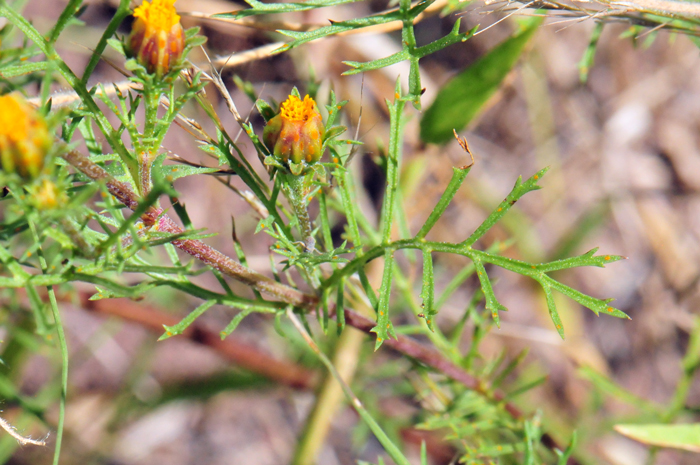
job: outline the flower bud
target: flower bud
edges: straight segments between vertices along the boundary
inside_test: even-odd
[[[127,40],[127,47],[129,54],[133,57],[151,73],[161,77],[168,73],[174,63],[181,58],[185,45],[184,32],[180,22],[180,18],[173,5],[176,0],[154,0],[150,3],[146,0],[135,10],[133,15],[135,19],[131,32]]]
[[[36,178],[41,172],[44,166],[47,155],[52,144],[52,138],[45,121],[41,115],[27,103],[21,95],[13,93],[0,97],[0,167],[7,173],[16,173],[26,179]]]
[[[62,207],[64,208],[68,200],[64,192],[52,181],[48,179],[44,179],[41,183],[36,186],[30,191],[32,204],[41,210],[50,210]]]
[[[282,103],[280,113],[268,121],[263,133],[264,143],[277,159],[285,163],[290,161],[297,164],[304,162],[309,163],[316,163],[322,156],[322,144],[325,128],[320,114],[313,99],[307,95],[303,100],[294,95],[290,95],[288,99]]]

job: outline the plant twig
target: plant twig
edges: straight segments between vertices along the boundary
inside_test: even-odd
[[[174,240],[173,245],[192,256],[225,274],[265,294],[270,295],[290,304],[301,307],[309,307],[317,304],[317,298],[275,281],[242,265],[236,261],[198,240]],[[79,152],[72,150],[62,155],[65,160],[87,176],[96,181],[104,182],[109,192],[130,209],[135,210],[139,205],[139,197],[132,191],[128,185],[115,179],[99,166]],[[146,226],[155,227],[158,231],[179,234],[185,232],[159,208],[150,207],[142,214],[141,218]]]
[[[0,417],[0,426],[21,445],[25,445],[30,444],[40,446],[45,446],[48,435],[44,438],[40,440],[36,440],[31,438],[20,435],[12,425],[8,422],[4,418]]]
[[[209,347],[220,355],[244,369],[254,372],[283,385],[299,389],[311,389],[317,385],[317,374],[301,366],[274,358],[248,345],[229,338],[222,340],[218,332],[208,330],[194,323],[182,335],[199,344]],[[180,320],[176,317],[133,302],[127,299],[107,299],[92,301],[88,293],[80,293],[81,306],[86,310],[105,315],[115,316],[127,321],[133,322],[157,333],[162,333],[164,325],[169,326],[177,324]]]

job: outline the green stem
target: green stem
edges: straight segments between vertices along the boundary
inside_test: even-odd
[[[421,81],[419,71],[419,58],[415,53],[417,45],[413,23],[415,17],[411,11],[411,0],[399,0],[399,8],[403,23],[402,30],[402,42],[405,50],[407,50],[410,56],[409,61],[410,66],[409,75],[409,97],[414,103],[416,109],[420,110]]]
[[[57,434],[53,465],[59,465],[59,461],[62,443],[65,418],[65,412],[68,378],[68,350],[64,331],[61,317],[58,309],[56,296],[53,287],[48,287],[48,292],[53,316],[55,321],[62,361],[61,374],[61,396],[59,406],[59,419],[57,429]]]
[[[146,84],[144,87],[145,122],[142,140],[142,151],[137,155],[139,168],[138,190],[142,197],[146,197],[150,192],[152,188],[152,184],[151,167],[157,155],[159,145],[155,134],[158,121],[158,110],[160,101],[161,93],[158,87]]]
[[[691,334],[686,353],[682,362],[683,370],[683,374],[678,383],[667,412],[662,417],[662,421],[671,423],[684,409],[695,375],[700,367],[700,318],[696,318],[693,330]]]
[[[348,224],[347,229],[354,247],[356,248],[356,257],[360,257],[364,254],[363,247],[363,243],[358,224],[358,218],[356,208],[357,202],[354,195],[354,185],[349,170],[342,168],[338,168],[334,173],[338,182],[343,214],[344,214]],[[360,280],[367,296],[373,307],[376,307],[378,300],[376,295],[363,268],[359,272]],[[372,232],[374,228],[370,228]]]
[[[316,463],[318,452],[323,444],[329,430],[330,424],[342,402],[343,394],[343,388],[329,372],[322,385],[313,408],[308,417],[293,458],[292,465],[312,465]],[[361,331],[349,330],[342,332],[336,345],[332,365],[338,367],[339,375],[344,382],[350,383],[355,373],[361,348],[365,336]],[[343,314],[342,310],[337,314]]]
[[[62,322],[53,286],[47,286],[50,304],[51,309],[56,327],[62,361],[61,374],[61,395],[59,405],[59,418],[57,428],[57,434],[56,443],[53,461],[53,465],[59,465],[59,461],[62,443],[65,418],[65,409],[68,378],[68,352],[66,340]],[[30,219],[28,221],[33,239],[38,245],[41,242],[34,220]],[[42,274],[46,274],[47,263],[41,248],[39,248],[39,259],[42,270]]]
[[[399,162],[401,155],[402,133],[402,116],[405,103],[400,97],[400,83],[397,81],[396,90],[396,94],[399,98],[395,99],[394,104],[388,103],[390,115],[390,135],[389,148],[387,158],[387,181],[381,217],[381,232],[382,242],[386,244],[390,241],[396,203],[396,191],[398,188]]]
[[[159,106],[161,93],[157,86],[150,85],[147,83],[144,87],[143,91],[145,110],[145,119],[143,135],[145,147],[152,147],[152,140],[155,135],[155,130],[158,120],[157,114]],[[171,102],[172,105],[175,102]]]
[[[340,385],[345,395],[360,416],[392,459],[398,465],[411,465],[408,460],[374,419],[361,402],[355,395],[339,373],[333,364],[319,348],[307,332],[302,324],[289,307],[286,313],[295,327],[303,337],[310,347]]]
[[[81,79],[83,85],[86,85],[89,78],[102,57],[102,54],[107,44],[107,40],[112,37],[117,30],[122,21],[129,15],[130,11],[129,4],[131,0],[120,0],[119,5],[98,43],[95,48]]]
[[[305,175],[297,176],[285,173],[282,180],[285,184],[284,190],[297,218],[299,225],[299,229],[302,240],[307,251],[311,251],[315,250],[315,240],[312,233],[312,224],[307,209],[305,197]]]
[[[326,197],[326,193],[322,191],[318,195],[319,205],[319,219],[321,223],[321,228],[325,251],[330,251],[334,249],[333,244],[330,225],[328,215],[328,211]]]
[[[49,43],[54,44],[59,36],[70,20],[78,11],[80,8],[83,0],[70,0],[60,15],[54,27],[49,35]]]

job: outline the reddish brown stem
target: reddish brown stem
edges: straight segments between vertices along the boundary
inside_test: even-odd
[[[242,368],[252,371],[280,384],[299,389],[311,389],[316,386],[318,380],[315,373],[295,364],[278,360],[262,352],[256,348],[230,339],[222,340],[218,333],[205,329],[195,323],[184,332],[183,336],[193,341],[211,348],[219,354]],[[157,333],[163,333],[163,325],[176,325],[180,320],[176,317],[135,303],[127,299],[108,299],[93,301],[89,300],[89,294],[81,293],[80,297],[83,308],[93,312],[119,317],[124,320],[136,323]]]
[[[236,261],[198,240],[174,240],[173,245],[201,261],[227,275],[265,294],[270,295],[298,307],[308,307],[315,306],[318,301],[316,296],[305,294],[295,289],[277,282],[240,264]],[[63,155],[64,159],[84,174],[94,180],[104,182],[108,190],[119,201],[134,211],[139,205],[139,197],[132,191],[128,185],[115,179],[102,168],[80,153],[74,150]],[[177,234],[185,232],[159,208],[150,207],[140,217],[147,226],[153,226],[157,224],[157,230]]]

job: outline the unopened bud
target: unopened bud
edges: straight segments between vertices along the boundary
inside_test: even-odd
[[[52,139],[45,120],[20,94],[13,93],[0,97],[0,167],[7,173],[16,173],[26,179],[32,179],[37,177],[44,167],[46,157],[52,144]]]
[[[294,95],[290,95],[288,99],[282,103],[280,113],[268,121],[263,133],[264,143],[277,159],[285,163],[290,161],[297,164],[304,162],[309,164],[317,162],[322,157],[322,145],[325,128],[320,114],[313,99],[307,95],[303,100]]]
[[[127,42],[127,48],[131,56],[135,58],[150,73],[154,73],[160,77],[168,73],[172,66],[181,58],[185,45],[184,32],[180,22],[180,18],[173,5],[176,0],[154,0],[150,3],[144,0],[141,6],[136,9],[133,14],[135,18],[130,35]]]
[[[38,208],[42,210],[51,210],[61,206],[65,207],[67,200],[64,192],[52,181],[48,179],[44,179],[41,183],[32,190],[32,203]]]

